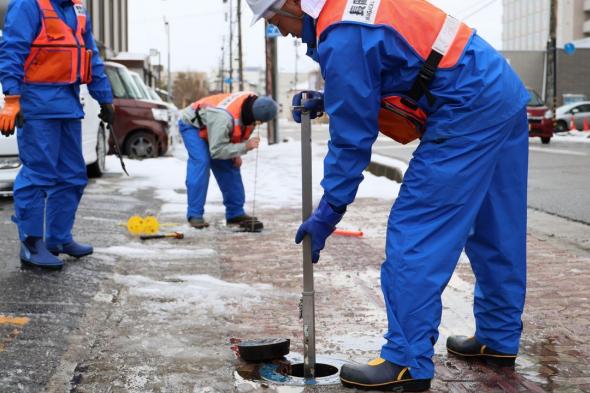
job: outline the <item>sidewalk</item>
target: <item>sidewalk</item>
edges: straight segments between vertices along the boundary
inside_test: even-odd
[[[292,241],[300,220],[300,162],[298,141],[261,148],[258,160],[256,214],[266,225],[260,234],[237,233],[225,226],[221,198],[212,178],[206,214],[213,227],[198,232],[185,225],[184,159],[181,150],[177,157],[127,162],[132,179],[112,174],[92,184],[84,198],[77,229],[83,241],[95,241],[96,255],[81,262],[68,261],[64,272],[51,276],[65,279],[64,285],[83,269],[95,277],[83,296],[90,299],[84,306],[81,321],[65,331],[58,362],[45,386],[44,392],[85,392],[136,393],[156,392],[191,393],[260,392],[300,393],[304,388],[265,386],[244,380],[235,371],[240,366],[230,349],[229,338],[288,337],[292,340],[291,352],[302,353],[302,328],[298,308],[302,287],[301,248]],[[464,257],[443,296],[444,310],[436,352],[437,373],[431,392],[590,392],[590,347],[587,342],[590,323],[590,259],[588,254],[568,248],[556,240],[531,234],[529,238],[529,293],[524,320],[524,335],[516,372],[500,372],[447,357],[443,346],[449,334],[470,334],[473,330],[472,304],[473,276]],[[383,260],[387,217],[400,185],[367,173],[356,202],[351,206],[340,228],[364,230],[362,240],[332,236],[315,268],[317,353],[348,361],[364,362],[378,355],[387,323],[379,282],[379,268]],[[158,215],[166,231],[185,231],[185,241],[142,242],[127,235],[119,224],[133,214],[143,214],[148,210]],[[54,347],[42,338],[26,342],[28,326],[18,327],[19,337],[0,330],[1,355],[17,358],[16,364],[25,364],[29,359],[19,357],[21,348],[31,345]],[[246,155],[243,170],[249,213],[254,189],[256,154]],[[1,392],[38,391],[14,369],[9,380],[0,379]],[[326,145],[314,144],[314,200],[320,199],[321,162]],[[307,388],[305,392],[353,392],[338,386]],[[23,310],[18,316],[31,318],[31,325],[43,325],[45,320]],[[109,170],[119,172],[117,162],[109,157]],[[51,322],[60,318],[59,308]],[[100,212],[109,205],[109,215]],[[69,300],[73,307],[81,299]]]

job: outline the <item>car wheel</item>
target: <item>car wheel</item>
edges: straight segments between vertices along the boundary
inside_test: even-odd
[[[542,144],[549,144],[551,140],[551,137],[541,137]]]
[[[106,171],[106,165],[107,147],[104,127],[103,129],[102,124],[99,128],[98,133],[96,150],[97,154],[97,161],[89,165],[87,169],[89,177],[96,178],[101,177]]]
[[[131,158],[136,159],[153,158],[158,156],[158,147],[155,136],[152,133],[144,131],[138,131],[129,136],[126,143],[125,151],[127,155]]]
[[[556,132],[558,133],[567,132],[569,131],[569,127],[567,123],[563,121],[558,121],[556,127]]]

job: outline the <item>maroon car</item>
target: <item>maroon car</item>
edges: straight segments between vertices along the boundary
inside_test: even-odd
[[[529,88],[528,91],[531,98],[527,106],[527,110],[529,127],[529,137],[540,137],[543,144],[549,144],[553,135],[553,124],[552,119],[546,117],[545,115],[549,109],[545,104],[537,92]]]
[[[125,66],[112,62],[105,62],[106,73],[110,81],[113,91],[116,114],[116,120],[113,128],[122,152],[132,158],[150,158],[165,154],[168,150],[169,114],[167,106],[159,102],[142,99],[142,96]],[[110,146],[110,152],[114,152],[112,136],[109,140]]]

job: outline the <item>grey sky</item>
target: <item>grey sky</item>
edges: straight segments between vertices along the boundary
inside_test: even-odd
[[[159,49],[162,53],[162,62],[166,62],[166,41],[163,18],[165,15],[170,22],[171,30],[172,67],[173,71],[210,71],[219,66],[224,36],[227,44],[228,24],[225,20],[226,6],[219,0],[129,0],[129,17],[130,51],[134,52],[149,53],[150,48]],[[481,35],[497,48],[501,48],[502,20],[502,0],[496,0],[493,4],[466,20],[470,26],[475,27]],[[245,66],[264,66],[264,41],[263,22],[257,23],[254,27],[250,27],[251,13],[244,0],[243,26]],[[456,17],[464,18],[490,2],[485,0],[432,0],[430,1]],[[279,38],[279,61],[280,71],[293,72],[295,60],[294,38]],[[310,70],[315,64],[304,55],[304,48],[300,47],[299,70]]]

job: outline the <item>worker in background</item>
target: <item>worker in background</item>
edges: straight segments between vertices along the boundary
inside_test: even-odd
[[[269,97],[260,97],[250,92],[240,92],[232,94],[219,94],[203,98],[184,109],[178,125],[189,155],[186,180],[188,199],[187,219],[191,226],[198,229],[206,228],[210,225],[204,219],[204,209],[209,183],[210,171],[213,172],[223,196],[223,202],[226,209],[226,224],[232,226],[240,226],[243,230],[258,231],[263,230],[263,223],[256,218],[248,215],[244,212],[245,195],[240,168],[242,164],[242,155],[259,147],[260,137],[250,137],[256,125],[274,119],[278,112],[278,104]]]
[[[14,134],[16,124],[20,122],[23,126],[18,128],[17,138],[22,167],[14,183],[14,221],[18,227],[21,243],[20,259],[23,263],[46,268],[61,268],[64,262],[55,255],[65,254],[78,258],[92,254],[93,246],[77,243],[71,235],[77,209],[87,182],[86,165],[82,154],[81,123],[84,113],[79,97],[80,85],[87,84],[91,94],[101,105],[101,119],[112,124],[114,117],[111,87],[105,75],[103,64],[93,38],[89,15],[81,0],[12,0],[8,7],[0,49],[0,78],[6,103],[0,112],[0,132],[7,136]]]
[[[526,288],[526,226],[528,158],[527,91],[506,60],[471,28],[423,0],[247,0],[255,16],[277,26],[283,35],[291,34],[302,39],[308,46],[308,54],[319,62],[325,81],[325,93],[309,92],[305,100],[300,93],[294,99],[294,105],[304,104],[313,116],[324,109],[330,115],[330,143],[324,166],[323,195],[316,211],[299,229],[295,241],[311,236],[314,262],[318,261],[321,250],[355,196],[371,157],[371,148],[380,131],[403,143],[421,139],[407,170],[401,190],[389,216],[385,260],[382,266],[381,281],[389,324],[380,357],[365,365],[345,365],[340,374],[343,385],[360,389],[406,391],[426,391],[434,375],[433,355],[441,316],[441,295],[452,275],[462,251],[466,251],[476,277],[474,308],[476,327],[473,337],[450,337],[447,342],[448,352],[464,358],[481,359],[500,365],[513,366],[519,349]]]

